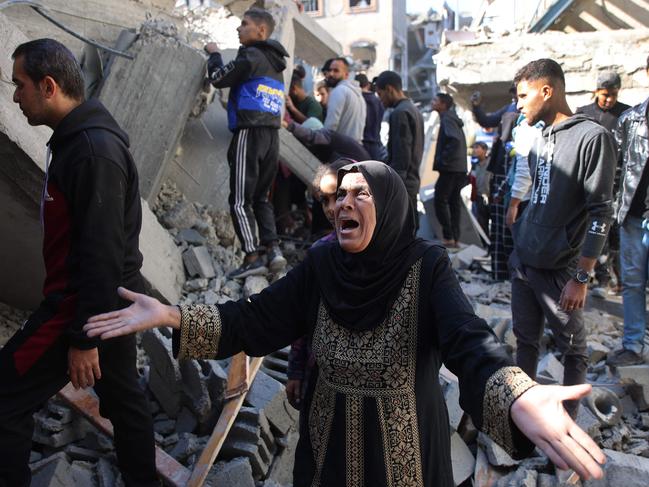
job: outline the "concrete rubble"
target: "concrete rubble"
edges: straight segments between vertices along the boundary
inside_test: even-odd
[[[185,466],[191,468],[204,448],[223,407],[229,360],[191,360],[179,362],[172,357],[171,332],[167,329],[155,329],[138,336],[138,368],[154,420],[156,443]],[[233,486],[264,485],[282,487],[291,484],[294,453],[298,438],[297,429],[298,412],[288,404],[285,389],[288,347],[266,357],[205,485]],[[248,297],[263,290],[276,276],[252,276],[243,281],[228,280],[226,274],[241,263],[242,256],[228,213],[208,206],[189,203],[173,185],[164,185],[152,207],[158,219],[172,236],[177,248],[184,256],[199,249],[201,262],[198,267],[184,259],[186,275],[180,303],[214,304]],[[52,398],[35,416],[34,443],[31,466],[34,473],[34,485],[45,487],[79,486],[86,487],[122,485],[112,442],[67,406]],[[18,329],[29,314],[0,303],[0,346]],[[303,253],[288,244],[284,250],[290,266],[303,258]],[[193,272],[202,265],[211,272]]]

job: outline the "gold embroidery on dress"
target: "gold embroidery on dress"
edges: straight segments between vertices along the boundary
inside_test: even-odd
[[[509,410],[512,404],[518,397],[537,383],[518,367],[508,366],[498,370],[488,379],[485,389],[483,404],[483,431],[501,446],[510,456],[515,453],[511,431]]]
[[[362,413],[363,405],[363,397],[356,395],[348,395],[346,399],[346,458],[347,486],[364,486],[364,450],[363,417]]]
[[[180,335],[180,345],[178,359],[207,359],[214,358],[217,352],[222,331],[222,325],[219,311],[216,306],[198,305],[184,305],[180,307],[181,318]]]
[[[355,451],[362,443],[363,432],[349,422],[354,415],[352,398],[358,398],[362,423],[363,397],[371,397],[377,402],[378,418],[382,436],[388,486],[423,486],[423,479],[416,409],[415,386],[418,315],[418,299],[421,259],[410,270],[396,300],[383,323],[371,330],[357,332],[343,327],[333,321],[324,303],[320,303],[313,341],[313,349],[319,369],[317,390],[327,388],[334,394],[339,393],[345,395],[347,426],[346,438],[347,452],[347,487],[358,487],[363,481],[357,482],[358,475],[363,475],[363,467],[352,463],[354,458],[363,458],[364,450],[358,457]],[[324,462],[324,454],[318,448],[326,448],[326,442],[315,438],[319,432],[312,427],[311,439],[316,459],[321,454]],[[321,420],[314,417],[315,410],[325,409],[324,404],[311,408],[310,424]],[[316,469],[313,486],[319,485],[321,470]],[[334,416],[334,403],[332,399],[329,419]],[[314,405],[324,401],[314,395]]]
[[[322,469],[324,462],[330,435],[335,406],[335,392],[332,390],[318,378],[316,385],[308,418],[308,423],[312,449],[316,466],[313,480],[311,486],[314,487],[319,487]]]

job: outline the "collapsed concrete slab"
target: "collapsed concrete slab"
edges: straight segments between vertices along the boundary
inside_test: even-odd
[[[619,100],[632,105],[646,99],[645,77],[646,46],[649,41],[649,29],[635,29],[582,33],[548,32],[541,34],[512,35],[499,38],[450,43],[435,56],[438,82],[453,93],[456,103],[468,110],[472,91],[481,90],[487,109],[491,110],[511,101],[507,93],[516,72],[528,62],[541,58],[552,58],[559,62],[565,71],[568,100],[572,108],[592,102],[590,92],[595,89],[597,73],[604,70],[618,71],[623,81]]]
[[[160,188],[165,168],[173,158],[186,121],[201,89],[205,73],[206,57],[202,53],[180,41],[172,25],[149,20],[141,26],[139,38],[128,51],[135,56],[134,60],[117,57],[113,60],[110,71],[101,88],[99,98],[114,116],[131,139],[131,150],[139,172],[141,197],[152,203]]]
[[[13,94],[11,85],[0,83],[0,153],[2,160],[0,167],[0,201],[2,209],[0,213],[0,227],[3,237],[0,247],[3,257],[0,266],[0,301],[24,309],[34,309],[42,298],[41,290],[44,274],[41,253],[42,234],[39,219],[39,203],[45,168],[46,145],[52,131],[45,127],[31,127],[12,99]],[[143,225],[140,237],[140,249],[145,257],[142,272],[154,295],[170,302],[179,300],[181,283],[184,279],[181,257],[168,233],[160,227],[147,205],[143,205]],[[17,45],[28,40],[8,18],[0,13],[0,70],[6,78],[12,71],[11,54]]]
[[[182,28],[182,22],[173,12],[175,0],[114,0],[107,2],[100,0],[69,1],[65,0],[48,0],[38,2],[44,6],[48,13],[74,31],[91,39],[111,47],[123,29],[134,29],[149,16],[171,22]],[[25,5],[16,5],[4,9],[3,12],[7,18],[31,39],[47,37],[55,39],[63,43],[76,53],[80,53],[84,43],[62,30]]]

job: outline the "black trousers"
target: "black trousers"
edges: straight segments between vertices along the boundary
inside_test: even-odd
[[[277,239],[277,235],[273,207],[269,199],[269,192],[278,170],[279,142],[278,130],[267,127],[238,129],[233,136],[228,151],[228,159],[230,170],[230,188],[229,203],[235,230],[245,252],[250,253],[257,251],[260,242],[265,245]]]
[[[436,216],[442,228],[443,238],[446,240],[459,240],[460,234],[460,226],[461,208],[462,202],[460,193],[462,188],[467,184],[467,177],[465,173],[453,172],[440,172],[435,187],[435,193],[434,200]]]
[[[510,259],[512,270],[512,298],[511,302],[513,330],[517,340],[516,361],[518,366],[532,378],[536,377],[539,348],[544,329],[545,319],[552,331],[555,342],[563,358],[564,370],[563,385],[575,385],[585,383],[587,368],[587,338],[582,310],[566,312],[559,309],[558,305],[562,289],[572,276],[572,269],[567,268],[555,270],[539,269],[521,266],[514,251]],[[579,401],[566,401],[565,407],[574,419],[576,415]]]
[[[28,466],[34,426],[33,414],[53,395],[68,383],[67,367],[68,343],[61,329],[66,324],[61,322],[56,306],[45,302],[10,340],[0,352],[0,487],[29,487],[32,475]],[[96,382],[94,389],[99,397],[101,415],[111,420],[114,427],[114,441],[120,469],[127,486],[159,486],[155,465],[155,448],[153,434],[153,422],[145,396],[137,381],[135,336],[129,336],[106,341],[100,345],[99,356],[102,379]]]

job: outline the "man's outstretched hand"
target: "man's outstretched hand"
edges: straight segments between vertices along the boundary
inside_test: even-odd
[[[91,317],[83,328],[87,333],[88,337],[94,337],[98,336],[102,339],[106,339],[126,335],[153,328],[163,326],[180,327],[180,313],[177,307],[164,305],[154,298],[119,287],[118,293],[122,298],[134,302],[128,307],[120,310],[102,314]]]
[[[590,393],[592,387],[587,384],[571,386],[536,385],[521,395],[512,405],[510,414],[512,419],[521,432],[541,449],[559,469],[571,468],[584,480],[603,477],[603,472],[600,466],[605,463],[606,457],[593,440],[569,416],[562,404],[564,400],[578,400]]]

